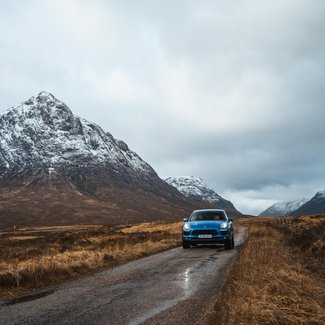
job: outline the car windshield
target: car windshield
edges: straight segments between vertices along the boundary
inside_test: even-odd
[[[226,220],[226,217],[224,212],[220,211],[194,211],[190,217],[190,221],[212,220]]]

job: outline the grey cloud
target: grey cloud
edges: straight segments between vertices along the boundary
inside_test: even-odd
[[[101,125],[105,130],[125,141],[163,176],[190,174],[200,176],[218,192],[233,200],[243,212],[257,212],[276,200],[294,199],[324,188],[325,174],[324,88],[325,46],[323,41],[325,4],[322,0],[287,0],[279,2],[265,0],[205,1],[184,0],[155,2],[151,1],[85,1],[81,0],[27,1],[15,0],[2,5],[0,16],[0,74],[0,90],[2,110],[20,102],[44,89],[51,92],[69,105],[75,113]]]

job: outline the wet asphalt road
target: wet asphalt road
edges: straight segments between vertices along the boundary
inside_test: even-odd
[[[220,288],[231,263],[236,256],[245,236],[245,230],[241,228],[235,238],[236,244],[236,249],[228,251],[224,250],[223,246],[197,247],[189,249],[176,248],[135,261],[74,281],[31,295],[13,299],[0,300],[0,325],[27,324],[108,324],[112,325],[117,324],[162,324],[203,323],[202,317]]]

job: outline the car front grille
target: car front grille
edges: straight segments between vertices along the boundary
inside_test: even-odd
[[[204,235],[216,235],[217,233],[217,231],[215,230],[193,230],[192,233],[193,236]]]

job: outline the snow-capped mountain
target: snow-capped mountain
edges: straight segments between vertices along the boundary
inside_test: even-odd
[[[7,223],[26,224],[26,219],[40,221],[40,216],[45,217],[44,224],[51,218],[51,223],[71,222],[93,222],[114,220],[120,222],[118,218],[125,217],[136,220],[166,218],[192,210],[193,204],[172,187],[160,179],[152,167],[144,161],[122,141],[116,139],[97,125],[74,115],[68,106],[48,92],[42,92],[23,103],[6,111],[0,115],[0,206],[2,206],[2,216],[5,214]]]
[[[305,198],[300,199],[292,201],[284,202],[278,202],[274,204],[258,215],[261,216],[286,216],[291,215],[294,211],[298,209],[309,200]]]
[[[291,213],[291,215],[298,216],[304,215],[321,214],[325,214],[325,191],[320,191],[316,193],[317,194],[300,207]]]
[[[173,186],[177,189],[184,195],[187,197],[212,204],[219,208],[229,209],[232,210],[236,210],[233,204],[219,195],[212,189],[207,186],[201,178],[192,176],[182,176],[180,177],[169,177],[164,180],[168,183]]]
[[[36,97],[32,98],[0,115],[0,176],[4,179],[19,169],[33,167],[50,168],[51,172],[63,167],[72,166],[82,168],[94,166],[98,167],[117,166],[146,175],[155,175],[155,171],[135,153],[122,141],[116,139],[110,134],[105,132],[98,126],[74,115],[66,105],[51,94],[46,92],[42,92]]]

